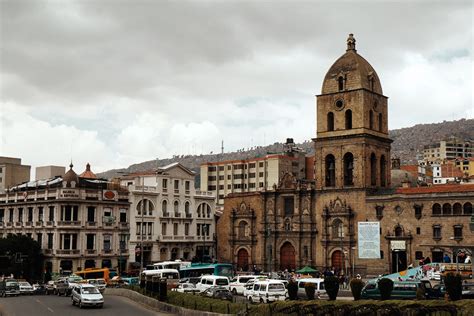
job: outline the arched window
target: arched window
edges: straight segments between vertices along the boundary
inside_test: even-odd
[[[441,215],[441,205],[437,203],[435,203],[432,207],[432,215]]]
[[[383,154],[380,159],[380,183],[381,187],[385,187],[386,185],[386,162],[385,157]]]
[[[396,226],[395,229],[395,236],[398,237],[402,237],[403,235],[403,230],[401,226]]]
[[[151,200],[146,199],[142,199],[144,200],[139,201],[137,205],[137,211],[138,215],[141,215],[141,211],[143,208],[143,214],[146,215],[152,215],[152,214],[154,210],[154,205]]]
[[[373,112],[371,109],[369,112],[369,128],[372,129],[373,129],[373,120],[374,122]]]
[[[463,211],[464,215],[471,215],[472,213],[472,204],[470,202],[466,202],[463,206]]]
[[[348,186],[353,185],[353,177],[354,159],[352,153],[349,152],[344,155],[343,160],[344,158],[343,164],[344,162],[344,185]]]
[[[344,237],[343,230],[343,224],[341,220],[339,219],[335,219],[332,224],[332,235],[333,239],[340,238]]]
[[[333,112],[329,112],[327,115],[327,130],[330,131],[334,131],[334,116]]]
[[[345,113],[345,128],[348,129],[352,129],[352,112],[351,110],[347,110]]]
[[[174,209],[175,217],[179,212],[179,203],[178,201],[174,201]]]
[[[371,185],[374,186],[376,185],[376,171],[377,161],[375,153],[372,153],[370,157],[370,171],[371,181]]]
[[[451,209],[451,205],[449,203],[445,203],[444,205],[443,203],[443,215],[451,215],[452,210]]]
[[[211,218],[211,208],[209,204],[205,203],[202,203],[198,206],[197,211],[198,217]]]
[[[344,78],[341,76],[339,76],[338,81],[338,87],[339,91],[343,91],[344,89]]]
[[[381,133],[383,129],[382,113],[379,113],[378,116],[378,126],[379,124],[378,128]]]
[[[190,212],[190,204],[189,202],[185,202],[185,213],[187,217],[190,215],[191,215]]]
[[[239,223],[238,230],[238,235],[239,239],[241,239],[247,237],[247,229],[248,225],[246,221],[242,221]]]
[[[325,161],[325,183],[327,187],[334,187],[335,185],[335,160],[334,156],[330,154],[326,156]]]
[[[462,205],[459,203],[455,203],[453,206],[453,215],[462,215]]]
[[[167,216],[168,211],[167,208],[167,202],[168,201],[164,200],[162,202],[162,210],[163,216]]]

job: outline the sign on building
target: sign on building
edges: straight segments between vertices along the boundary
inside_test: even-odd
[[[392,240],[390,243],[391,249],[392,251],[397,250],[406,250],[406,241],[404,240]]]
[[[358,259],[380,259],[380,222],[358,222]]]

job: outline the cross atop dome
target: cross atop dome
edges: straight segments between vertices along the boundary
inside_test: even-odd
[[[354,37],[352,33],[350,33],[348,38],[347,41],[347,49],[346,51],[352,50],[356,51],[355,47],[356,39]]]

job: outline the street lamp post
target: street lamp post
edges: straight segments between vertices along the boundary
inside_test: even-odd
[[[143,266],[144,254],[143,240],[144,224],[144,176],[142,179],[141,198],[141,208],[140,206],[141,214],[141,219],[140,246],[140,274],[143,270]]]

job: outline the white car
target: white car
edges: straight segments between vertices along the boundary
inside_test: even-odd
[[[194,284],[190,283],[181,283],[175,288],[174,288],[170,290],[182,293],[188,293],[199,292],[199,291]]]
[[[256,281],[253,286],[252,290],[248,292],[247,298],[251,303],[256,302],[266,303],[278,301],[285,301],[287,293],[284,283],[278,280],[266,280],[264,281]]]
[[[211,287],[222,287],[228,290],[230,290],[229,284],[229,280],[227,277],[211,275],[206,275],[201,277],[200,281],[196,284],[196,288],[200,291],[198,292],[203,292],[207,289]]]
[[[21,281],[20,283],[19,281],[19,286],[20,294],[24,294],[32,295],[34,293],[34,289],[33,288],[29,282]]]
[[[245,286],[248,281],[257,279],[259,280],[263,280],[267,278],[266,276],[258,275],[240,275],[231,281],[230,286],[230,290],[234,296],[235,295],[240,294],[240,295],[244,293]]]
[[[80,284],[73,287],[71,295],[72,305],[77,305],[81,308],[88,306],[94,306],[102,308],[104,303],[104,299],[102,295],[98,289],[94,286],[89,284]]]
[[[106,288],[106,284],[107,286],[105,279],[88,279],[87,282],[92,285],[93,285],[98,288],[101,293],[103,294]]]

